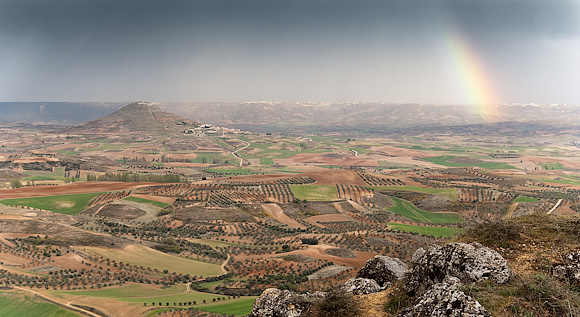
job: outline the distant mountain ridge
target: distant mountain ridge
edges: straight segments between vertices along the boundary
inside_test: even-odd
[[[162,108],[186,117],[194,115],[198,120],[222,126],[257,132],[312,133],[344,132],[383,133],[401,132],[411,129],[497,124],[503,122],[551,124],[557,126],[576,126],[580,121],[580,107],[561,105],[542,105],[524,104],[492,106],[449,105],[405,104],[369,103],[277,102],[247,102],[245,103],[204,103],[160,104]],[[483,107],[486,111],[485,117],[480,111]]]
[[[104,102],[0,102],[0,122],[4,122],[34,124],[72,125],[80,124],[106,115],[122,107],[124,103]]]
[[[304,134],[331,133],[351,133],[355,132],[379,134],[388,133],[404,133],[410,130],[417,131],[437,129],[443,127],[463,130],[482,126],[510,124],[511,128],[533,130],[539,127],[578,127],[580,122],[580,107],[565,105],[545,105],[521,104],[497,106],[495,117],[483,117],[479,110],[482,106],[455,105],[399,104],[377,103],[296,102],[268,102],[209,102],[187,103],[159,103],[149,104],[153,112],[165,111],[175,115],[158,115],[167,118],[178,117],[246,131]],[[97,120],[119,109],[124,105],[117,103],[0,103],[0,121],[34,124],[55,124],[74,125],[93,120]],[[124,129],[130,131],[138,131],[136,118],[126,113],[118,113],[100,123],[109,124],[123,116],[129,126]],[[150,118],[150,111],[134,110],[143,117],[143,121],[152,123],[152,129],[163,130],[156,120]],[[92,122],[91,127],[97,128],[97,124]],[[116,131],[111,125],[109,131]]]
[[[110,133],[146,132],[151,133],[174,132],[184,130],[186,126],[190,127],[197,123],[185,118],[162,110],[154,104],[143,102],[136,102],[127,105],[119,109],[112,113],[100,118],[69,129],[68,132],[87,133],[87,132]]]

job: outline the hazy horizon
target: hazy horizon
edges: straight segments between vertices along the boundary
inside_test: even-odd
[[[452,0],[438,1],[416,0],[359,1],[329,0],[171,1],[101,1],[93,2],[0,0],[0,102],[88,102],[92,101],[227,102],[268,101],[365,102],[440,104],[484,104],[523,103],[580,105],[580,57],[580,1],[499,1]]]

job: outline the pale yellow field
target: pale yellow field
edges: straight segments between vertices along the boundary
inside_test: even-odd
[[[170,273],[174,272],[199,276],[216,276],[225,273],[221,270],[220,265],[187,259],[171,255],[144,246],[136,245],[129,245],[122,250],[116,249],[109,249],[94,247],[81,247],[86,251],[120,262],[127,263],[134,265],[148,267],[162,271],[167,269]]]

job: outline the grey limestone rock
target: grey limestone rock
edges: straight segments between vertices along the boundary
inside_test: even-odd
[[[342,288],[347,292],[349,292],[355,295],[363,295],[376,293],[384,289],[374,280],[365,278],[352,278],[345,282]]]
[[[457,288],[457,284],[444,283],[434,284],[430,289],[419,298],[414,306],[405,309],[396,316],[401,317],[412,317],[431,316],[429,317],[443,316],[460,317],[458,316],[473,317],[480,316],[485,317],[492,316],[480,303],[473,299]]]
[[[555,267],[552,271],[553,275],[557,278],[563,280],[568,280],[574,283],[580,284],[580,251],[576,251],[571,253],[567,254],[565,259],[566,263],[565,265],[559,265]]]
[[[380,287],[387,287],[397,280],[401,280],[409,271],[406,264],[397,258],[393,258],[386,256],[377,255],[366,263],[365,266],[358,271],[356,277],[359,278],[363,278],[375,280]]]
[[[492,280],[499,284],[508,282],[510,278],[513,274],[506,260],[497,252],[478,243],[467,244],[463,243],[453,243],[443,246],[432,246],[427,250],[419,249],[413,257],[415,264],[411,272],[405,286],[408,292],[412,294],[419,293],[429,288],[429,286],[442,282],[448,276],[455,277],[462,281],[469,282],[478,282],[486,280]]]
[[[312,306],[312,302],[308,299],[307,295],[303,295],[295,294],[287,290],[281,290],[274,288],[269,288],[264,291],[256,301],[252,310],[248,317],[294,317],[305,316]]]

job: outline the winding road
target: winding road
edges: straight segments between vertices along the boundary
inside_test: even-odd
[[[68,309],[88,316],[99,317],[103,317],[99,315],[87,310],[71,305],[70,302],[63,302],[47,296],[43,294],[33,290],[24,288],[22,287],[13,286],[13,288],[29,292],[35,295],[36,297]]]
[[[250,143],[247,142],[239,139],[235,139],[241,142],[246,143],[246,145],[232,152],[232,155],[241,161],[239,166],[243,166],[243,158],[237,155],[237,151],[238,152],[245,149],[250,146]]]
[[[558,208],[562,202],[562,199],[559,199],[555,205],[547,212],[548,216],[550,214]]]

